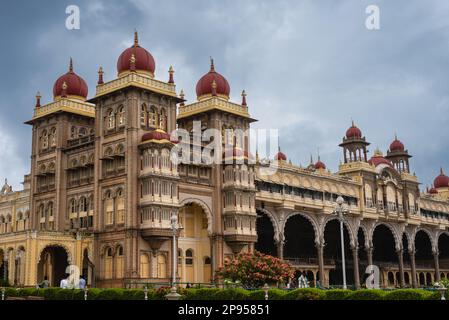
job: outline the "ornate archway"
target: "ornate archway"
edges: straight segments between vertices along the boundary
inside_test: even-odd
[[[265,210],[257,210],[256,231],[257,229],[257,241],[255,244],[255,249],[261,253],[268,254],[274,256],[278,255],[278,251],[276,247],[276,240],[278,236],[277,234],[276,225],[273,224],[272,218],[267,214]]]
[[[37,282],[39,283],[46,279],[50,282],[51,286],[59,286],[61,280],[67,277],[66,271],[67,267],[70,263],[71,259],[69,252],[64,246],[56,244],[57,245],[48,245],[40,251],[39,257],[37,278]]]
[[[294,259],[292,260],[304,259],[304,262],[308,262],[310,258],[316,258],[316,251],[315,247],[317,236],[317,227],[308,216],[298,213],[289,215],[286,219],[283,230],[284,238],[284,257],[287,259]]]

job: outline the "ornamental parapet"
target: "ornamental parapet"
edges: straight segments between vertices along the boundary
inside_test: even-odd
[[[250,118],[247,105],[245,106],[231,102],[219,97],[212,97],[206,100],[203,100],[187,105],[179,107],[178,119],[184,118],[197,113],[204,112],[211,110],[219,110],[231,113],[248,118]]]
[[[73,113],[94,118],[95,116],[95,106],[94,104],[75,99],[63,98],[56,101],[43,106],[37,107],[34,110],[34,115],[31,121],[26,122],[31,124],[33,120],[37,119],[56,112],[66,112]]]
[[[94,99],[112,92],[128,87],[137,87],[170,96],[179,99],[176,94],[176,88],[175,84],[166,83],[152,78],[148,76],[132,72],[126,75],[102,84],[97,85],[96,90],[96,94]]]

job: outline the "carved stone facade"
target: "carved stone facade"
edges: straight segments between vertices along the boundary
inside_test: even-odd
[[[249,129],[252,121],[243,91],[241,104],[230,101],[230,88],[225,78],[216,72],[212,60],[210,69],[197,84],[197,101],[186,105],[183,93],[177,94],[174,82],[174,70],[170,68],[167,82],[154,79],[154,60],[149,52],[140,46],[136,35],[135,43],[120,56],[117,78],[105,82],[101,67],[94,97],[87,101],[87,85],[74,71],[72,62],[68,72],[55,82],[54,101],[42,106],[38,94],[33,118],[27,122],[32,128],[31,173],[25,177],[24,190],[14,192],[6,182],[0,195],[0,276],[13,284],[31,286],[47,277],[54,286],[64,277],[67,264],[77,265],[90,284],[100,287],[141,286],[149,282],[166,284],[170,281],[173,263],[171,217],[178,216],[177,248],[178,282],[210,282],[216,270],[229,258],[240,252],[251,252],[255,249],[287,259],[299,270],[309,272],[309,279],[324,285],[339,284],[339,241],[334,213],[337,195],[342,195],[349,206],[345,221],[345,246],[352,285],[361,286],[366,265],[375,264],[380,267],[382,286],[427,284],[449,274],[449,183],[440,185],[427,193],[420,193],[417,178],[409,172],[409,153],[397,142],[384,158],[379,151],[371,159],[367,160],[367,141],[353,124],[342,141],[345,161],[336,173],[330,173],[321,161],[304,168],[291,164],[280,151],[273,160],[250,161],[249,136],[239,137],[237,132]],[[186,141],[174,141],[169,133],[178,128],[191,132],[199,122],[199,131],[214,129],[223,133],[219,142],[224,152],[223,162],[217,163],[175,164],[171,159],[173,147]],[[191,134],[194,148],[189,157],[205,150],[206,143]],[[277,170],[265,170],[271,166]]]

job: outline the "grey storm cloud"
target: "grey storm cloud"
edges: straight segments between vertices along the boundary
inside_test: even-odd
[[[189,101],[195,100],[195,82],[209,69],[209,56],[214,56],[216,69],[230,81],[232,100],[241,101],[240,93],[245,88],[251,115],[258,120],[254,128],[279,128],[281,148],[294,163],[308,164],[311,153],[315,158],[319,147],[321,158],[332,171],[336,171],[342,155],[338,145],[353,118],[371,144],[371,155],[378,146],[385,153],[396,132],[413,156],[411,166],[425,186],[430,184],[441,166],[449,170],[448,144],[449,128],[449,87],[448,83],[449,61],[449,2],[444,0],[382,1],[283,0],[211,1],[202,0],[174,1],[119,0],[97,1],[46,1],[32,2],[20,0],[1,4],[0,33],[3,45],[0,51],[0,177],[7,177],[17,189],[24,173],[29,171],[31,140],[31,129],[22,123],[32,117],[35,92],[41,91],[43,103],[52,101],[52,86],[57,77],[67,70],[69,57],[74,57],[75,69],[89,84],[90,96],[94,94],[98,67],[103,65],[106,81],[116,76],[116,60],[121,52],[132,43],[134,28],[139,31],[140,43],[152,53],[156,61],[156,78],[166,80],[168,67],[173,64],[178,91],[183,88]],[[79,5],[81,16],[81,29],[69,31],[65,27],[65,7],[72,4]],[[370,31],[365,28],[365,8],[372,3],[380,7],[380,30]]]

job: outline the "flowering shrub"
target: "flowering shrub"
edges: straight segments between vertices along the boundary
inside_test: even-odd
[[[225,262],[224,266],[218,270],[216,275],[226,280],[230,280],[234,282],[240,282],[245,288],[257,288],[261,287],[266,283],[270,285],[286,282],[294,276],[294,272],[290,265],[277,258],[267,255],[257,252],[251,253],[245,253],[237,255],[232,261]]]

